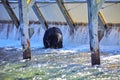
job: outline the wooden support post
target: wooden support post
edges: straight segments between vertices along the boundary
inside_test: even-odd
[[[36,2],[35,2],[32,7],[34,11],[40,22],[43,26],[43,27],[45,30],[49,28],[48,27],[47,23],[40,10],[39,11],[39,7],[38,7]]]
[[[73,21],[68,12],[63,3],[63,0],[56,0],[57,3],[59,8],[60,8],[60,9],[66,20],[70,28],[70,34],[73,34],[74,32],[74,28],[75,26]]]
[[[27,9],[29,9],[27,4],[27,0],[18,0],[19,2],[19,11],[20,23],[21,37],[21,43],[23,50],[23,59],[31,59],[31,53],[30,46],[29,33],[29,21],[28,14],[29,10]]]
[[[89,31],[90,43],[91,57],[91,61],[92,65],[100,65],[100,55],[99,48],[98,33],[98,12],[104,1],[105,0],[87,0],[88,4],[88,23]]]
[[[12,20],[16,26],[17,29],[19,26],[19,21],[14,12],[9,4],[8,0],[1,0],[3,4],[9,15]]]
[[[100,42],[104,35],[104,33],[107,27],[107,24],[104,16],[101,11],[101,9],[98,13],[98,25],[99,23],[98,32],[98,36],[99,42]]]

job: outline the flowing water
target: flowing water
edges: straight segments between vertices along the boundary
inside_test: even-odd
[[[44,32],[43,27],[42,29],[41,25],[36,25],[32,24],[31,27],[34,28],[35,32],[32,37],[31,40],[31,50],[32,58],[29,62],[29,60],[22,60],[22,51],[20,43],[20,34],[19,30],[16,29],[14,25],[10,24],[0,24],[0,51],[0,80],[120,80],[120,28],[118,27],[113,27],[108,29],[105,33],[103,38],[100,43],[101,57],[101,65],[92,67],[91,64],[89,45],[88,28],[84,26],[85,27],[80,27],[76,29],[74,36],[70,36],[69,34],[69,30],[68,26],[61,25],[57,25],[61,30],[64,36],[63,37],[63,43],[64,47],[60,49],[44,49],[43,46],[42,40]],[[51,27],[56,25],[50,25]]]

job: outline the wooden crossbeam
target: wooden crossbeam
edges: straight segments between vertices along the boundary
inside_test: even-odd
[[[45,30],[48,29],[48,25],[44,17],[39,9],[39,7],[38,7],[36,2],[35,2],[32,7],[36,15],[40,22],[43,26],[43,27]]]
[[[32,7],[33,5],[36,1],[37,0],[27,0],[27,5],[28,3],[29,7]]]
[[[100,65],[100,54],[99,47],[98,32],[98,13],[100,8],[104,2],[106,0],[87,0],[88,8],[88,23],[89,31],[90,43],[91,57],[91,61],[92,65]]]
[[[35,0],[27,0],[27,4],[29,8],[33,8],[32,7],[35,2]],[[34,28],[31,28],[30,26],[29,31],[29,38],[31,38],[33,36],[34,32]],[[30,23],[29,22],[29,24],[30,24]]]
[[[20,24],[21,38],[21,43],[23,51],[23,59],[31,59],[31,53],[30,46],[29,33],[29,19],[28,15],[29,9],[27,3],[27,1],[25,0],[18,0],[19,2],[19,10]]]
[[[99,23],[98,31],[98,35],[99,43],[101,41],[104,35],[104,33],[107,27],[107,24],[104,16],[101,10],[98,12],[98,25]]]
[[[76,1],[69,0],[69,1],[64,0],[64,3],[87,3],[87,0],[83,1],[82,0]],[[35,2],[40,3],[56,3],[56,1],[51,1],[45,0],[47,1],[38,0]],[[120,1],[118,0],[106,0],[105,3],[120,3]],[[13,0],[15,1],[11,0],[8,2],[11,3],[18,3],[18,1],[16,0],[17,1]],[[1,0],[0,2],[1,4]]]
[[[57,3],[59,8],[60,8],[61,11],[64,16],[64,17],[66,20],[70,28],[70,34],[73,34],[74,32],[74,28],[75,26],[73,21],[68,12],[63,3],[63,0],[56,0]]]
[[[27,0],[27,4],[30,4],[31,0]]]
[[[107,24],[106,20],[101,10],[98,12],[98,15],[105,27],[108,26],[105,24]]]
[[[9,15],[13,22],[16,26],[18,29],[19,25],[19,21],[14,12],[9,4],[8,0],[1,0],[3,4]]]

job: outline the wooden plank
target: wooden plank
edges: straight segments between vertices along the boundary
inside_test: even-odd
[[[73,21],[68,12],[63,3],[63,0],[56,0],[57,3],[59,8],[60,8],[61,11],[64,16],[64,17],[66,20],[70,28],[70,34],[73,34],[74,32],[74,28],[75,26]]]
[[[17,29],[19,26],[19,21],[14,12],[9,4],[8,0],[1,0],[3,4],[9,15],[12,20],[16,26]]]
[[[32,7],[34,12],[35,12],[36,15],[40,22],[43,26],[43,27],[45,30],[48,29],[48,26],[46,21],[44,17],[39,9],[39,7],[38,7],[36,2],[35,2]]]
[[[29,33],[29,19],[28,15],[29,9],[27,3],[27,1],[25,0],[18,0],[19,2],[19,10],[20,24],[21,38],[21,43],[23,51],[23,59],[31,59],[31,53],[30,46]]]
[[[103,0],[87,0],[88,4],[87,2],[88,6],[88,23],[89,31],[90,43],[91,57],[91,61],[92,65],[100,65],[100,53],[99,48],[98,33],[98,13],[99,9],[101,6],[103,2]]]

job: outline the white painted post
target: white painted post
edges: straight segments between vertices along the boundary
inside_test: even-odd
[[[98,33],[98,13],[100,8],[104,2],[106,0],[87,0],[88,4],[88,23],[89,31],[90,43],[91,57],[91,61],[92,65],[100,65],[100,55],[99,48]]]
[[[31,53],[30,46],[29,33],[29,20],[28,15],[29,9],[27,4],[27,0],[19,0],[19,11],[20,23],[21,37],[21,43],[23,51],[23,59],[31,59]]]

